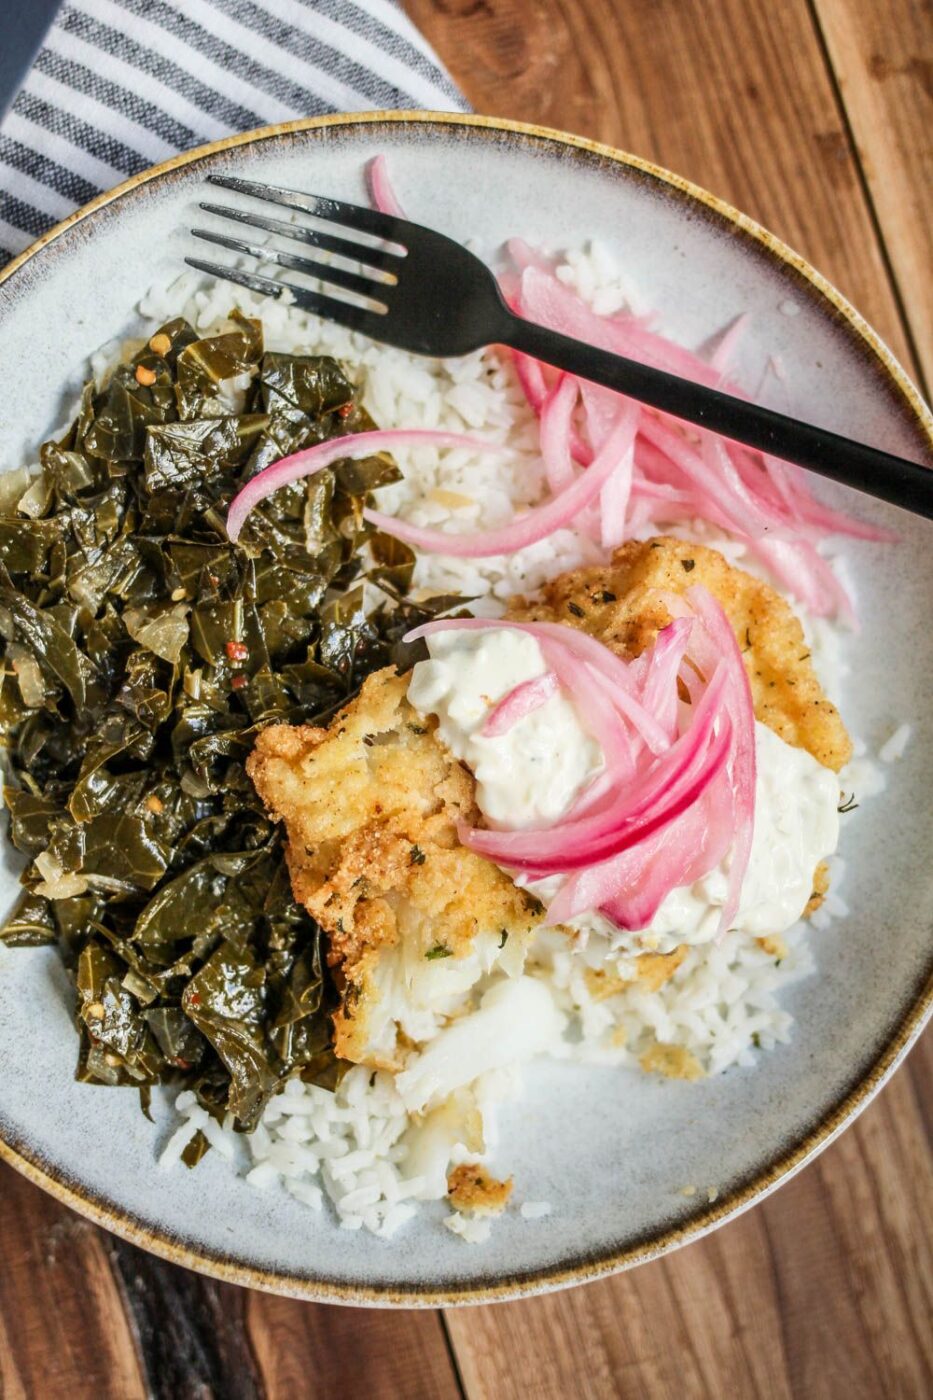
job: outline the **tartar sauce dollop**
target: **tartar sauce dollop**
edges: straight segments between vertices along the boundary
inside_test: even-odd
[[[497,629],[439,632],[428,639],[430,658],[415,665],[407,694],[418,712],[437,715],[439,736],[449,749],[472,770],[477,782],[476,802],[491,826],[513,830],[558,822],[583,787],[604,767],[601,747],[585,729],[571,700],[558,693],[503,734],[489,739],[479,733],[492,707],[517,685],[545,673],[547,667],[536,638],[519,630]],[[734,927],[757,937],[786,931],[801,915],[810,895],[815,867],[835,850],[838,839],[838,779],[805,750],[788,745],[766,726],[756,722],[757,773],[754,840]],[[595,910],[571,920],[574,927],[609,936],[615,949],[667,952],[683,943],[701,943],[714,938],[727,891],[731,851],[719,866],[693,885],[670,891],[648,928],[635,932],[619,930]],[[546,903],[553,898],[564,877],[524,883]]]
[[[572,703],[559,692],[501,736],[486,738],[479,732],[495,704],[519,684],[544,674],[548,669],[536,638],[515,628],[440,632],[427,639],[431,659],[415,664],[407,698],[420,713],[437,715],[439,735],[450,751],[470,768],[477,782],[477,803],[490,825],[510,829],[544,826],[558,820],[567,810],[581,786],[604,767],[601,746],[582,728]]]

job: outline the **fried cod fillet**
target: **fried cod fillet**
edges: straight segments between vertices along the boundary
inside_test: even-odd
[[[515,619],[566,623],[589,633],[619,654],[632,657],[641,653],[671,619],[663,598],[664,591],[682,594],[695,584],[702,584],[721,604],[736,633],[748,673],[756,717],[788,744],[806,749],[816,760],[837,772],[850,759],[853,745],[836,708],[827,697],[814,671],[801,625],[788,603],[767,583],[730,564],[714,549],[668,537],[657,537],[644,542],[629,542],[618,549],[609,565],[584,568],[564,573],[546,585],[537,599],[513,598],[508,614]]]
[[[397,1069],[400,1033],[419,1040],[491,964],[508,943],[517,954],[540,917],[540,905],[491,862],[460,845],[456,823],[478,820],[472,775],[437,741],[434,720],[420,717],[406,699],[408,679],[389,668],[368,677],[361,690],[328,727],[273,725],[261,732],[246,767],[265,805],[287,828],[287,857],[294,895],[331,937],[329,956],[345,995],[335,1018],[336,1051],[343,1059]]]
[[[287,856],[294,895],[329,935],[329,956],[343,999],[334,1019],[336,1052],[346,1060],[397,1070],[409,1046],[429,1038],[447,1019],[471,1008],[471,991],[492,967],[520,974],[532,933],[541,920],[541,906],[493,863],[459,845],[456,824],[477,822],[474,778],[439,742],[434,717],[421,717],[406,700],[409,677],[387,669],[370,676],[355,699],[327,727],[272,725],[260,733],[246,767],[268,810],[287,825]],[[664,537],[622,546],[608,566],[574,570],[550,582],[537,599],[513,599],[509,614],[516,619],[556,621],[582,628],[622,655],[637,656],[670,620],[662,595],[701,583],[721,602],[736,632],[748,668],[756,716],[787,742],[806,748],[818,761],[836,770],[848,760],[852,745],[840,718],[814,674],[800,624],[787,603],[768,585],[736,568],[713,549]],[[645,952],[634,963],[635,978],[653,992],[673,975],[688,950],[681,948],[665,956]],[[599,1000],[625,990],[625,979],[616,976],[590,988]]]

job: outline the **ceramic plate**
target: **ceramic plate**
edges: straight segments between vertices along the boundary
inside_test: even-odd
[[[604,1069],[541,1064],[528,1073],[527,1095],[503,1115],[501,1160],[519,1175],[524,1198],[552,1201],[553,1214],[545,1220],[500,1219],[486,1246],[467,1247],[426,1212],[392,1242],[345,1231],[281,1193],[256,1193],[211,1153],[195,1171],[156,1171],[156,1156],[169,1131],[170,1111],[162,1103],[154,1127],[140,1115],[135,1094],[75,1084],[67,982],[53,950],[0,951],[0,1148],[13,1164],[79,1211],[160,1254],[234,1281],[313,1298],[410,1305],[504,1297],[590,1278],[637,1263],[702,1234],[765,1195],[825,1145],[868,1101],[920,1031],[929,1002],[933,916],[933,707],[933,631],[929,624],[933,563],[929,525],[860,498],[857,510],[899,530],[899,547],[851,546],[862,620],[843,711],[851,729],[875,748],[906,718],[915,726],[908,758],[892,768],[889,785],[844,832],[848,918],[811,937],[820,974],[787,990],[784,1003],[797,1019],[791,1044],[761,1058],[760,1066],[691,1085]],[[80,212],[0,274],[0,336],[4,351],[0,423],[1,465],[17,465],[57,425],[94,348],[118,333],[134,333],[134,307],[149,285],[180,270],[207,172],[223,171],[360,200],[365,161],[386,151],[409,213],[491,255],[512,234],[559,246],[596,236],[621,249],[631,277],[663,313],[662,330],[696,346],[740,311],[752,313],[739,376],[757,384],[769,354],[779,355],[787,373],[774,406],[918,460],[930,454],[931,424],[911,385],[877,337],[827,283],[758,226],[685,182],[638,160],[576,138],[476,117],[374,114],[326,119],[260,131],[201,149],[138,177]],[[716,1204],[680,1193],[688,1182],[718,1187]],[[8,908],[17,889],[8,851],[0,896]]]

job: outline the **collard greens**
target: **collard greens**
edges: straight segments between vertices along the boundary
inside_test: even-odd
[[[183,319],[169,322],[101,388],[86,385],[78,417],[62,440],[41,448],[42,474],[13,512],[0,517],[0,730],[6,750],[11,840],[26,858],[23,900],[0,934],[12,946],[58,943],[75,980],[80,1080],[138,1087],[145,1106],[151,1084],[170,1080],[195,1090],[204,1107],[249,1131],[284,1078],[296,1073],[324,1081],[335,1072],[328,1019],[332,996],[320,930],[292,900],[277,827],[268,820],[243,767],[258,728],[274,721],[327,721],[370,671],[391,661],[406,628],[459,600],[446,597],[416,608],[404,600],[414,564],[410,551],[383,536],[371,540],[370,575],[393,601],[367,616],[363,609],[361,547],[372,538],[361,511],[370,491],[399,477],[388,456],[348,461],[274,494],[254,511],[236,547],[223,530],[227,504],[244,480],[282,456],[328,438],[372,427],[343,368],[331,358],[264,353],[261,323],[234,314],[225,333],[201,339]],[[195,1140],[185,1158],[193,1165],[207,1145]]]

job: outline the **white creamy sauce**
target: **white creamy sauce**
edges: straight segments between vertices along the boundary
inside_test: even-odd
[[[416,664],[407,695],[417,710],[438,715],[440,739],[477,777],[477,803],[491,825],[512,829],[552,823],[564,814],[579,791],[603,765],[600,747],[583,727],[571,702],[559,694],[497,738],[483,738],[479,732],[492,706],[519,683],[545,673],[547,668],[537,642],[531,635],[505,629],[439,633],[429,639],[430,660]],[[838,778],[803,749],[790,746],[762,724],[756,723],[757,773],[754,840],[734,927],[756,937],[784,932],[800,917],[811,893],[814,870],[838,845]],[[613,949],[667,952],[683,943],[701,943],[714,938],[727,892],[731,851],[719,866],[692,886],[676,888],[666,897],[649,927],[637,932],[621,931],[595,911],[571,920],[573,927],[610,937]],[[564,877],[524,883],[546,903],[554,897]]]
[[[545,674],[548,668],[535,638],[518,630],[497,628],[437,633],[427,640],[431,659],[415,664],[408,692],[409,701],[420,713],[437,715],[439,735],[450,751],[470,768],[477,782],[477,803],[490,825],[512,829],[547,825],[557,820],[569,807],[578,790],[604,766],[600,745],[582,728],[572,704],[561,694],[554,695],[536,710],[517,722],[506,734],[489,738],[480,732],[493,707],[518,684]]]

